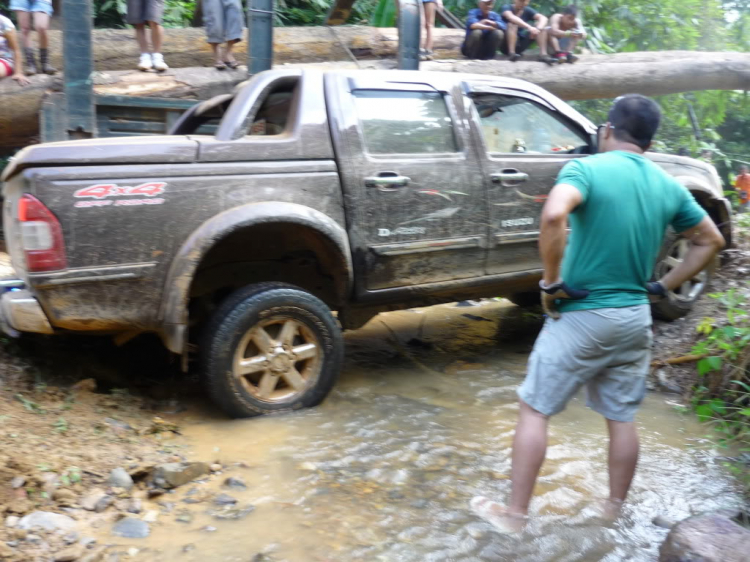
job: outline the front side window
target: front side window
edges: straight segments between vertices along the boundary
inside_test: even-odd
[[[512,96],[490,94],[473,97],[473,100],[480,118],[482,132],[488,153],[534,153],[539,154],[582,153],[588,152],[588,140],[584,134],[574,130],[553,112],[527,99]]]
[[[371,154],[426,154],[453,153],[458,151],[451,118],[443,95],[437,92],[383,91],[375,90],[356,90],[354,94],[355,106],[364,138],[367,151]]]

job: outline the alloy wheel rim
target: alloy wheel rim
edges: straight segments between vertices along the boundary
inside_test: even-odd
[[[236,349],[233,364],[233,375],[238,379],[244,390],[257,400],[268,403],[276,403],[290,401],[307,391],[318,379],[322,363],[322,350],[318,338],[305,324],[293,318],[281,316],[266,319],[256,324],[245,333]]]
[[[684,302],[689,302],[695,300],[701,293],[705,287],[708,280],[708,274],[706,270],[703,270],[678,287],[668,292],[670,296],[677,300]],[[690,242],[686,239],[680,238],[670,247],[668,252],[662,263],[663,267],[662,276],[668,273],[682,263],[690,247]]]

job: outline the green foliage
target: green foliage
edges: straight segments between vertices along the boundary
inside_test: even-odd
[[[692,402],[694,410],[700,421],[713,424],[718,436],[718,444],[723,447],[731,447],[741,455],[731,461],[730,466],[750,492],[750,411],[750,316],[747,309],[747,299],[737,288],[709,295],[721,303],[725,316],[719,321],[707,317],[695,328],[704,338],[691,349],[693,353],[706,356],[697,363],[699,380]]]

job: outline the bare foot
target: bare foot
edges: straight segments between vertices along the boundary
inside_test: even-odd
[[[470,502],[471,511],[494,527],[499,533],[506,534],[516,534],[521,532],[526,524],[528,517],[522,515],[509,512],[505,507],[482,496],[476,496]]]

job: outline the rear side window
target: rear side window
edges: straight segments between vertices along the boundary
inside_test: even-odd
[[[453,153],[458,151],[452,121],[443,95],[437,92],[390,91],[371,90],[358,90],[353,93],[357,112],[367,151],[372,154],[426,154]]]

